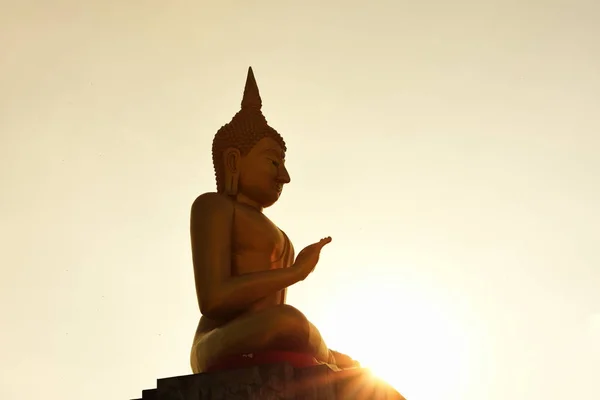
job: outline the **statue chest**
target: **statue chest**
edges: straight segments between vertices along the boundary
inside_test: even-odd
[[[280,229],[264,215],[253,210],[240,209],[236,209],[233,227],[233,237],[232,243],[235,256],[234,269],[237,274],[241,274],[255,272],[262,270],[286,267],[287,255],[289,244],[287,239]]]

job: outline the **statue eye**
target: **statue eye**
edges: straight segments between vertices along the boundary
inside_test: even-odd
[[[281,166],[279,165],[281,164],[277,161],[273,160],[271,160],[273,165],[277,167]]]

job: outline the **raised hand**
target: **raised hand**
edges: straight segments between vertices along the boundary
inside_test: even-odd
[[[292,268],[296,268],[300,274],[300,280],[304,280],[314,269],[318,262],[321,250],[324,246],[332,241],[331,237],[327,237],[322,239],[318,242],[312,244],[304,248],[297,256]]]

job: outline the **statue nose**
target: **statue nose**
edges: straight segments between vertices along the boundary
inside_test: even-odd
[[[291,180],[290,176],[285,166],[282,166],[279,173],[278,180],[279,183],[286,184],[290,182]]]

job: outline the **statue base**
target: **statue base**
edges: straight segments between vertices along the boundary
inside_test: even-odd
[[[296,368],[287,363],[261,365],[239,369],[158,379],[157,388],[143,391],[141,400],[251,400],[380,400],[405,400],[405,398],[389,385],[371,375],[369,371],[363,368],[339,369],[326,364],[302,368]]]

